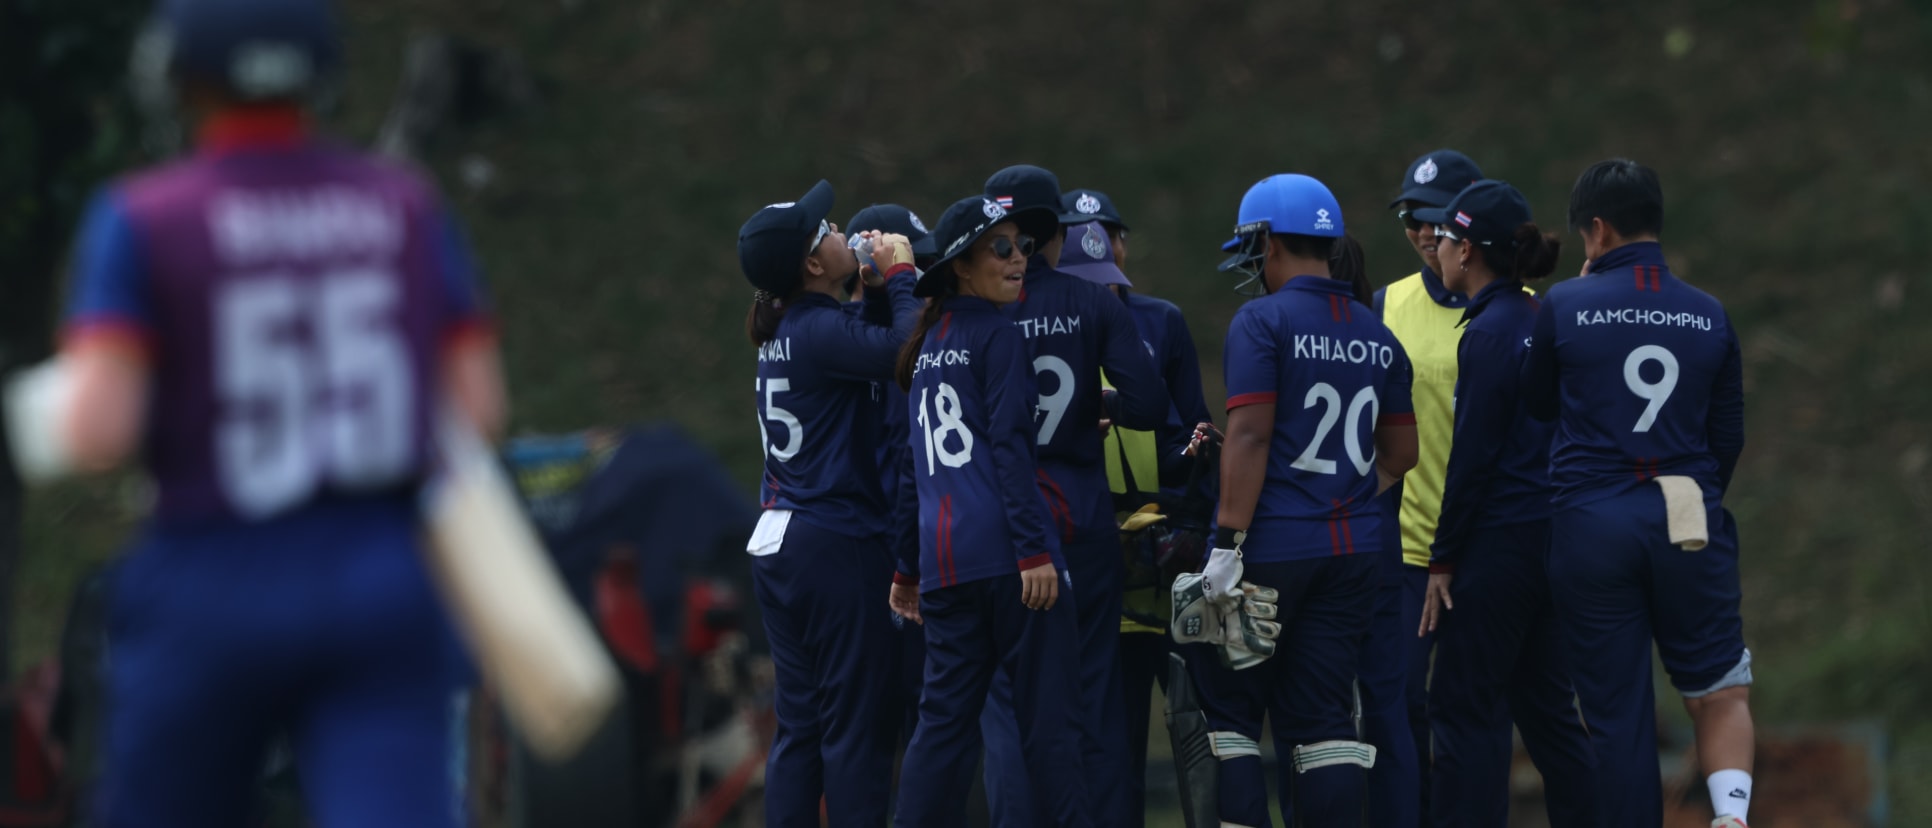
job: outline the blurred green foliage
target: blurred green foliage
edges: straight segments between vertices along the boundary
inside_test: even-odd
[[[520,429],[554,431],[648,419],[679,420],[721,454],[750,490],[759,457],[751,394],[754,360],[740,329],[749,294],[732,250],[736,227],[758,206],[795,197],[822,176],[840,189],[839,220],[871,202],[901,201],[928,217],[1006,163],[1035,162],[1058,171],[1064,185],[1107,190],[1132,224],[1130,277],[1188,311],[1213,396],[1220,391],[1218,343],[1238,300],[1213,267],[1244,187],[1271,172],[1307,171],[1335,188],[1378,282],[1418,267],[1386,206],[1409,159],[1438,146],[1455,146],[1527,193],[1546,227],[1561,228],[1570,180],[1590,161],[1630,155],[1660,170],[1668,199],[1666,245],[1676,272],[1724,299],[1744,342],[1750,441],[1729,504],[1744,531],[1747,636],[1758,657],[1757,707],[1771,722],[1883,717],[1897,739],[1894,824],[1929,822],[1932,751],[1932,335],[1925,326],[1932,289],[1918,246],[1932,220],[1932,157],[1922,149],[1932,117],[1932,4],[1899,0],[1821,0],[1805,3],[1441,4],[1120,0],[1021,5],[868,0],[348,0],[350,74],[334,130],[367,143],[390,105],[406,37],[422,30],[449,32],[521,57],[544,90],[537,108],[444,136],[428,157],[471,229],[500,315]],[[114,499],[100,485],[68,501],[36,500],[34,553],[101,555],[98,512]],[[0,252],[18,243],[19,210],[45,209],[10,185],[32,122],[0,101]],[[93,7],[107,0],[41,0],[40,7]],[[45,653],[46,640],[28,627],[22,647]],[[94,44],[120,32],[105,24],[79,41]],[[1581,265],[1572,235],[1560,273]]]

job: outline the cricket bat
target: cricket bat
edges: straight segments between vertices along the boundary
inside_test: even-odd
[[[429,566],[444,601],[486,679],[499,691],[511,722],[538,756],[556,762],[572,756],[601,724],[619,697],[622,682],[601,641],[559,578],[493,454],[474,429],[447,414],[439,422],[437,441],[442,463],[441,474],[424,492],[429,541],[426,545]]]

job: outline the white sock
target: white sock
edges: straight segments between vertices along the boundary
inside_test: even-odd
[[[1711,773],[1707,779],[1707,787],[1717,817],[1735,816],[1742,820],[1746,819],[1752,790],[1752,778],[1749,773],[1734,768]]]

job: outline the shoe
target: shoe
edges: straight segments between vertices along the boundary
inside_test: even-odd
[[[1734,816],[1725,816],[1715,819],[1711,824],[1711,828],[1750,828],[1742,818]]]

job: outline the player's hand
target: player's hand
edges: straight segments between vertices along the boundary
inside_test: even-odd
[[[913,255],[908,238],[903,235],[891,233],[880,233],[874,238],[873,259],[881,275],[899,264],[913,264]]]
[[[1049,561],[1020,572],[1022,583],[1022,602],[1028,609],[1041,610],[1051,609],[1057,601],[1059,582],[1057,568]]]
[[[1098,430],[1103,436],[1109,433],[1112,427],[1112,423],[1111,419],[1103,418],[1098,421]]]
[[[1435,631],[1443,611],[1453,610],[1453,601],[1450,588],[1453,577],[1453,573],[1430,573],[1428,580],[1421,622],[1418,632],[1419,639]]]
[[[917,585],[894,583],[890,589],[889,603],[893,612],[903,618],[922,625],[923,621],[919,608],[919,589]]]
[[[1231,610],[1239,604],[1242,594],[1240,586],[1244,572],[1240,551],[1235,548],[1213,548],[1202,571],[1205,581],[1203,588],[1206,597],[1224,609]]]
[[[1212,423],[1205,422],[1196,424],[1194,432],[1184,453],[1185,456],[1197,456],[1204,447],[1217,446],[1224,440],[1223,434]]]

